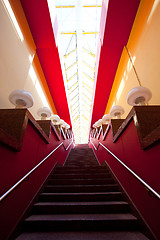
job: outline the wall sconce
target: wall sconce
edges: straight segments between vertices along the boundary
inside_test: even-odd
[[[54,114],[51,118],[51,119],[53,123],[53,125],[60,125],[60,117],[58,115]]]
[[[27,91],[22,89],[19,89],[12,91],[10,95],[9,96],[9,101],[14,105],[15,105],[16,108],[29,108],[33,106],[34,102],[32,95]]]
[[[41,120],[47,120],[45,119],[51,116],[51,110],[47,107],[41,107],[43,108],[39,108],[37,112],[38,116],[42,117],[41,118]]]
[[[93,126],[94,128],[99,127],[103,124],[103,123],[102,119],[100,119],[94,123]]]
[[[70,125],[66,123],[66,129],[70,129]]]
[[[93,128],[96,128],[97,127],[96,123],[97,123],[96,121],[93,125]]]
[[[151,99],[152,95],[151,91],[148,88],[140,86],[138,87],[136,87],[130,90],[127,96],[127,103],[132,106],[139,105],[146,105],[147,102]]]
[[[103,125],[104,124],[108,124],[111,119],[111,118],[110,114],[105,114],[102,118]]]
[[[103,123],[102,119],[99,119],[97,122],[97,126],[100,127]]]
[[[110,111],[110,114],[111,116],[116,118],[117,119],[121,119],[121,117],[124,113],[125,112],[123,108],[124,107],[122,107],[118,105],[114,106],[113,106]]]
[[[66,123],[65,122],[63,119],[60,119],[59,125],[60,125],[65,128]]]
[[[59,125],[60,125],[64,128],[69,129],[70,127],[71,126],[64,121],[65,120],[60,119],[60,121]]]

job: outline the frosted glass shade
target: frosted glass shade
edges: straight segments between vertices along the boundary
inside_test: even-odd
[[[66,123],[66,129],[69,129],[70,127],[70,125]]]
[[[144,105],[151,99],[152,95],[151,91],[148,88],[140,86],[138,87],[134,87],[136,88],[131,89],[127,96],[127,103],[132,106],[137,105]]]
[[[94,123],[93,127],[95,128],[101,126],[103,122],[102,119],[100,119]]]
[[[58,115],[54,114],[51,119],[52,119],[54,125],[56,125],[60,124],[60,117]]]
[[[37,112],[38,116],[42,117],[41,118],[41,120],[46,120],[46,118],[51,116],[51,110],[47,107],[41,107],[43,108],[39,108]]]
[[[105,114],[102,118],[103,124],[107,124],[110,120],[111,118],[110,114]]]
[[[98,127],[97,124],[98,121],[94,123],[93,126],[94,128]]]
[[[112,117],[121,118],[121,115],[123,115],[125,111],[124,111],[123,107],[119,106],[120,105],[116,105],[112,107],[110,111],[110,114]]]
[[[61,119],[59,123],[61,126],[67,129],[71,128],[70,127],[70,125],[65,122],[65,121]]]
[[[65,121],[61,119],[59,124],[63,127],[67,129],[71,128],[70,127],[70,125],[65,122]]]
[[[12,91],[10,95],[9,96],[9,100],[12,104],[16,106],[16,108],[29,108],[33,106],[34,102],[32,95],[27,91],[22,89],[19,89]]]

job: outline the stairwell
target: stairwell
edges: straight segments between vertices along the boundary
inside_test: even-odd
[[[95,240],[111,239],[136,240],[144,240],[149,239],[140,232],[138,220],[131,212],[130,206],[124,199],[119,187],[112,177],[109,168],[105,165],[100,167],[94,155],[92,150],[88,148],[88,145],[78,145],[73,149],[72,149],[64,167],[57,167],[53,170],[45,184],[44,190],[40,195],[37,202],[35,203],[29,217],[23,222],[23,231],[16,240],[50,239],[63,240],[61,239],[74,240],[86,240],[90,239]]]

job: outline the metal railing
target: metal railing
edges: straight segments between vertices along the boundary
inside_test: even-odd
[[[41,165],[54,153],[57,149],[63,145],[65,150],[67,151],[70,146],[73,142],[73,139],[70,144],[66,147],[68,148],[65,147],[63,142],[61,143],[54,149],[40,162],[33,168],[23,177],[15,184],[7,191],[0,197],[0,202],[7,196],[19,185],[26,179]]]
[[[65,148],[66,152],[70,146],[73,142],[73,139],[70,144],[69,144],[67,148]],[[63,143],[63,145],[64,145],[64,144]]]
[[[146,189],[159,199],[160,199],[160,194],[158,193],[151,187],[142,179],[133,171],[125,164],[113,153],[106,147],[101,143],[99,142],[97,149],[94,144],[93,144],[91,140],[90,141],[91,143],[95,149],[97,151],[100,145],[107,151],[124,167],[140,182],[144,185]]]

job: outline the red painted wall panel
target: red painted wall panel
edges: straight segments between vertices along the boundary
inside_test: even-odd
[[[72,139],[63,140],[62,138],[58,141],[53,130],[51,131],[50,142],[49,144],[46,143],[30,122],[29,121],[25,134],[23,144],[21,151],[17,152],[1,143],[0,144],[0,196],[3,194],[35,166],[45,157],[56,147],[63,141],[65,146],[68,146]],[[8,239],[8,237],[12,232],[22,217],[24,213],[40,188],[49,173],[55,165],[57,161],[61,164],[63,164],[72,146],[66,151],[63,145],[55,151],[53,155],[48,158],[45,163],[38,168],[35,172],[30,175],[29,180],[23,182],[11,193],[0,203],[0,239]]]
[[[139,142],[136,129],[133,120],[130,123],[115,143],[113,143],[112,134],[110,129],[104,142],[101,136],[100,142],[104,145],[111,151],[124,163],[147,183],[155,190],[160,194],[160,179],[159,175],[160,165],[160,142],[156,143],[145,150],[141,150]],[[157,239],[160,239],[160,231],[159,227],[160,217],[160,200],[153,196],[149,196],[147,191],[143,185],[128,171],[110,154],[101,146],[99,146],[97,151],[92,147],[101,165],[105,159],[113,171],[115,175],[125,190],[139,212],[142,217],[153,233]],[[92,138],[91,140],[97,148],[99,140]],[[90,142],[90,146],[92,145]]]

